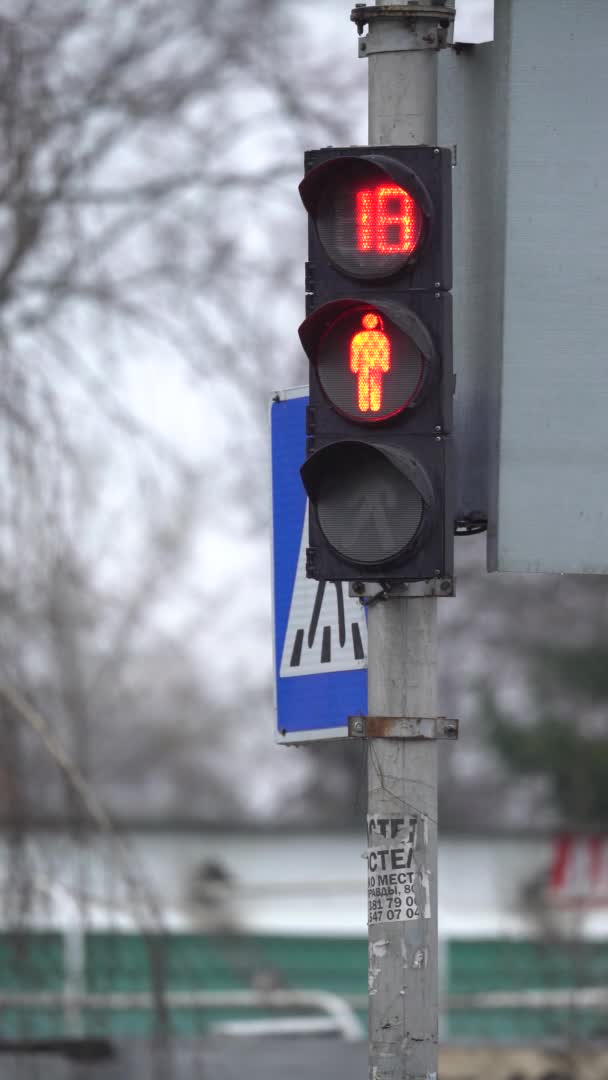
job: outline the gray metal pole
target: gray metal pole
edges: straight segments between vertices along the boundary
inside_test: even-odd
[[[394,889],[393,906],[399,899],[401,908],[413,894],[415,917],[408,921],[369,921],[369,1042],[370,1080],[434,1080],[437,1069],[438,1014],[437,933],[437,745],[434,740],[410,741],[382,737],[368,741],[368,895],[370,918],[380,906],[386,917],[394,910],[383,890]],[[369,649],[368,711],[370,716],[434,717],[437,713],[437,673],[436,598],[391,599],[370,608],[368,629]],[[398,870],[386,873],[388,866],[408,864],[397,849],[394,853],[389,844],[404,846],[412,845],[411,870],[406,882],[409,893],[399,888]]]
[[[369,1080],[436,1080],[438,1055],[437,836],[437,743],[432,739],[413,741],[383,737],[369,739],[368,750],[369,1049]],[[368,35],[360,44],[360,55],[369,57],[369,144],[434,144],[437,137],[437,50],[443,42],[437,19],[383,17],[380,13],[369,21]],[[410,598],[393,597],[369,607],[369,674],[368,717],[437,717],[437,600],[429,595]]]
[[[368,140],[370,145],[389,144],[434,144],[437,138],[437,51],[426,50],[372,53],[368,60]],[[375,27],[368,34],[373,37]]]

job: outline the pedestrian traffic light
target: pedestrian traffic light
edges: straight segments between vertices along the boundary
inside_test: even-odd
[[[318,580],[413,581],[453,576],[453,526],[450,444],[453,387],[451,305],[451,151],[439,147],[328,148],[307,153],[300,193],[309,215],[309,258],[306,271],[307,317],[298,332],[309,359],[310,398],[307,416],[307,456],[300,472],[310,501],[307,573]]]

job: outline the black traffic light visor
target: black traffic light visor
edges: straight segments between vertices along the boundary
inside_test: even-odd
[[[314,219],[317,212],[318,201],[325,187],[330,181],[334,183],[339,182],[341,176],[349,176],[362,165],[375,167],[380,175],[388,176],[396,184],[408,192],[415,199],[426,218],[432,221],[433,213],[433,206],[431,198],[426,187],[416,173],[407,166],[387,154],[354,154],[336,157],[321,163],[310,170],[299,185],[299,192],[305,208]]]
[[[332,457],[339,467],[348,466],[349,451],[359,455],[364,451],[368,451],[370,457],[378,456],[387,460],[414,485],[428,509],[433,506],[435,497],[432,484],[427,474],[413,454],[403,448],[353,440],[341,440],[315,451],[301,467],[300,471],[305,490],[313,503],[318,495],[319,483],[325,478],[328,469],[332,468]]]

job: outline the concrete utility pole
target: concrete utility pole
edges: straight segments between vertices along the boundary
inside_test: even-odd
[[[456,737],[457,724],[437,718],[437,601],[433,582],[423,582],[400,589],[369,607],[369,683],[366,731],[368,742],[369,1055],[369,1080],[436,1080],[438,1055],[437,839],[437,737]],[[366,23],[369,32],[359,43],[359,56],[369,58],[369,144],[435,144],[437,137],[437,50],[448,44],[454,16],[453,8],[428,0],[421,3],[358,5],[351,14],[360,31]]]

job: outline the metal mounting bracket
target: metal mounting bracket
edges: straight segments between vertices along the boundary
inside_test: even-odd
[[[418,2],[413,0],[409,3],[371,6],[364,3],[357,4],[351,12],[350,20],[356,23],[358,34],[362,35],[365,25],[370,27],[366,37],[359,42],[359,56],[365,57],[374,53],[402,51],[418,51],[426,49],[440,49],[453,44],[453,29],[456,9],[451,3],[435,2]]]
[[[421,718],[420,717],[350,716],[348,720],[348,735],[357,738],[387,738],[409,740],[415,741],[445,739],[453,741],[458,738],[459,720],[443,717]]]
[[[349,596],[358,598],[365,603],[370,604],[395,598],[437,597],[449,597],[455,595],[454,579],[449,577],[440,577],[414,582],[389,582],[385,583],[356,581],[349,584]]]

